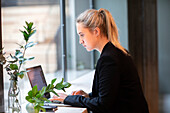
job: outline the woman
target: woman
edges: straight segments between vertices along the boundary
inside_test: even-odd
[[[77,32],[79,36],[79,43],[83,45],[88,51],[95,50],[99,51],[101,55],[97,63],[93,84],[92,92],[88,94],[81,90],[79,91],[73,91],[72,95],[60,94],[60,97],[55,96],[55,99],[62,101],[66,104],[69,104],[73,106],[82,107],[86,107],[94,113],[149,113],[147,103],[143,94],[140,82],[137,71],[129,54],[120,44],[118,38],[118,32],[117,27],[114,20],[113,20],[112,16],[108,10],[104,9],[94,10],[96,9],[87,10],[78,16],[77,21]]]

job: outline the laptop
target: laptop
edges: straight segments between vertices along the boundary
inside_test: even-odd
[[[48,86],[47,85],[44,75],[44,74],[42,70],[42,68],[39,64],[39,66],[32,67],[25,69],[28,71],[27,74],[32,88],[33,87],[36,85],[37,85],[38,91],[41,90],[44,86]],[[48,99],[51,97],[50,94],[51,93],[46,93],[45,92],[44,97]]]
[[[30,67],[26,69],[27,71],[27,76],[28,76],[32,89],[36,84],[39,91],[40,90],[45,86],[47,86],[47,85],[44,75],[41,65],[37,65],[39,66]],[[44,105],[49,106],[71,106],[69,105],[63,104],[62,102],[55,100],[57,101],[53,101],[52,103],[45,102]],[[50,93],[46,93],[45,92],[44,97],[48,99],[51,98]]]

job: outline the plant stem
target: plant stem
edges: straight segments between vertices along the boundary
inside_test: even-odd
[[[26,49],[26,47],[24,47],[27,45],[28,41],[27,41],[25,46],[24,46],[23,58],[24,58]],[[19,66],[18,73],[19,73],[22,63],[23,64],[22,62]]]

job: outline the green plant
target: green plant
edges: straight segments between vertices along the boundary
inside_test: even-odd
[[[6,52],[5,52],[2,54],[0,54],[0,64],[2,65],[6,65],[5,68],[7,72],[10,76],[11,78],[9,79],[12,79],[17,80],[18,76],[21,78],[23,78],[24,74],[27,71],[20,70],[23,63],[25,63],[27,61],[34,59],[34,57],[26,58],[25,57],[26,50],[31,47],[37,44],[38,43],[30,42],[29,41],[30,37],[36,32],[35,27],[33,29],[33,22],[28,23],[26,20],[26,26],[24,26],[25,31],[20,30],[24,37],[25,45],[22,45],[18,44],[20,48],[15,50],[15,54],[13,55],[11,54],[8,56],[7,57],[5,56]],[[3,49],[3,48],[0,51],[1,53]]]
[[[43,97],[44,94],[48,92],[51,92],[58,96],[58,94],[53,90],[55,89],[59,90],[63,90],[65,93],[65,88],[69,88],[71,85],[71,84],[67,82],[63,82],[64,80],[65,79],[61,79],[63,80],[55,85],[54,84],[56,80],[56,78],[54,79],[50,82],[52,83],[47,86],[47,87],[45,86],[39,91],[38,92],[37,85],[36,85],[28,92],[28,96],[26,96],[26,100],[34,105],[34,107],[35,113],[38,113],[41,109],[44,113],[45,112],[47,111],[42,107],[40,107],[44,105],[44,101],[50,102],[52,102],[47,99],[48,98]]]

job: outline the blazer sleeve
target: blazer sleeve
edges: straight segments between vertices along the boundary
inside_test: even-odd
[[[106,112],[111,110],[111,108],[112,110],[115,103],[116,105],[116,98],[118,94],[120,81],[120,67],[117,61],[112,59],[111,57],[102,57],[98,60],[98,64],[96,70],[99,75],[98,88],[98,97],[94,97],[86,98],[82,96],[78,95],[73,95],[67,96],[65,100],[64,101],[65,104],[69,104],[73,106],[81,107],[85,107],[93,111],[103,113],[101,112]]]
[[[88,94],[91,99],[92,96],[92,92]]]

